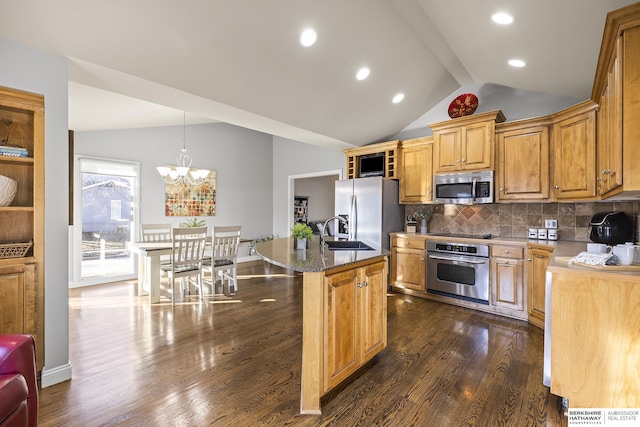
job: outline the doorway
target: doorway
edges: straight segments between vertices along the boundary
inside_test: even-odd
[[[139,226],[138,214],[139,174],[139,163],[82,156],[76,156],[74,160],[76,173],[74,177],[74,212],[75,224],[73,233],[72,254],[73,266],[71,287],[85,286],[135,278],[135,258],[128,249],[128,243],[134,240]]]
[[[295,220],[294,215],[295,211],[294,200],[296,196],[303,196],[308,197],[307,201],[308,207],[308,222],[324,221],[334,215],[335,193],[335,181],[342,179],[343,170],[339,169],[298,175],[289,175],[288,219],[288,229],[294,226]]]

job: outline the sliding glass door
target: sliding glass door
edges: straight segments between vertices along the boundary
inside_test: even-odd
[[[78,156],[76,162],[74,213],[74,238],[73,244],[74,286],[80,286],[121,280],[135,277],[135,259],[128,249],[128,243],[135,239],[139,222],[137,216],[139,177],[139,165],[136,163],[97,158]]]

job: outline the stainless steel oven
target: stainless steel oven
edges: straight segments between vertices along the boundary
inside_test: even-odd
[[[453,243],[434,241],[428,241],[427,246],[427,291],[433,293],[449,296],[481,303],[488,304],[489,298],[489,246],[481,244]]]

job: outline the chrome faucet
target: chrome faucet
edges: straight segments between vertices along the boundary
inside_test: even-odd
[[[321,248],[324,248],[325,244],[325,233],[327,228],[327,224],[331,221],[335,219],[336,219],[342,222],[348,226],[349,222],[344,218],[340,216],[335,216],[326,220],[321,231],[320,240],[321,238],[321,245],[320,243]]]

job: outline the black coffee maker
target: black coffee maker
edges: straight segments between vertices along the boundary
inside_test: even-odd
[[[611,245],[628,242],[633,242],[633,221],[628,215],[621,211],[605,212],[596,213],[592,218],[590,222],[591,231],[590,234],[590,240],[597,243],[602,243]]]

